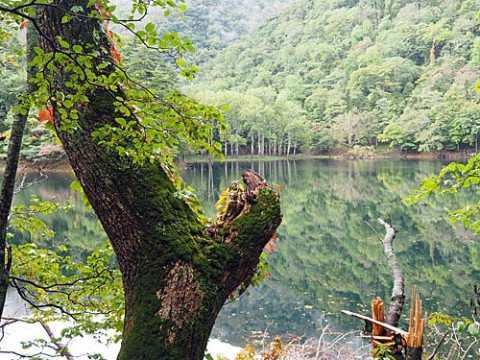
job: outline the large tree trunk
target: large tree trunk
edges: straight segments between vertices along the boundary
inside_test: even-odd
[[[255,272],[263,248],[273,235],[281,220],[281,216],[278,196],[257,173],[249,172],[243,174],[248,190],[237,189],[228,202],[229,207],[219,223],[207,228],[187,204],[176,195],[177,191],[160,163],[133,163],[130,158],[99,145],[90,134],[105,124],[115,124],[112,92],[99,88],[89,95],[89,103],[77,104],[79,128],[73,133],[62,127],[62,120],[55,114],[54,123],[74,171],[112,243],[122,272],[125,292],[125,325],[119,359],[202,359],[209,335],[219,311],[232,292],[240,286],[249,284]],[[103,33],[101,25],[95,20],[72,21],[66,24],[60,24],[62,14],[52,7],[46,7],[42,16],[42,29],[52,40],[61,37],[71,43],[95,43],[94,34]],[[67,7],[79,5],[87,9],[87,0],[56,0],[55,4]],[[58,90],[69,92],[65,85],[69,75],[58,72],[55,85]],[[42,41],[44,51],[51,51],[51,42]]]

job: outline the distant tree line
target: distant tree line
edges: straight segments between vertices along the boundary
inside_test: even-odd
[[[479,76],[480,50],[478,3],[472,0],[460,1],[337,1],[333,0],[318,2],[299,0],[279,15],[260,25],[253,35],[229,46],[202,70],[202,82],[189,85],[188,90],[207,101],[229,104],[231,109],[226,115],[229,127],[222,139],[226,154],[245,152],[258,154],[286,155],[308,150],[329,150],[340,147],[352,148],[356,146],[387,147],[415,151],[478,149],[480,118],[479,94],[474,89]]]

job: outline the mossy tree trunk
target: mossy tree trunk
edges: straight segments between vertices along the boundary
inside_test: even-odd
[[[214,228],[207,228],[187,204],[175,195],[177,191],[160,163],[133,163],[130,158],[99,145],[90,134],[105,124],[114,124],[114,97],[109,90],[98,88],[89,94],[89,101],[75,106],[79,112],[78,127],[74,132],[68,131],[58,116],[54,115],[54,124],[77,177],[111,241],[122,272],[125,292],[125,325],[119,359],[203,359],[208,338],[218,313],[230,294],[242,284],[248,284],[254,274],[263,248],[273,235],[281,220],[279,197],[258,174],[249,171],[243,175],[248,187],[237,199],[240,211],[228,212],[221,225]],[[58,36],[71,43],[94,44],[94,34],[102,33],[102,27],[97,20],[87,19],[61,24],[62,12],[54,7],[47,7],[43,10],[41,27],[51,41],[41,41],[42,48],[49,53]],[[87,0],[58,0],[53,3],[60,7],[82,6],[87,9]],[[65,84],[69,75],[57,72],[55,88],[68,94]]]

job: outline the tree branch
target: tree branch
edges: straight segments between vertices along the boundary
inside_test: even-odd
[[[436,346],[432,353],[428,358],[427,360],[432,360],[436,357],[435,356],[439,350],[441,346],[449,332],[448,330],[447,330],[442,337]]]
[[[362,320],[370,322],[370,323],[379,325],[389,330],[390,330],[396,334],[399,334],[403,336],[407,336],[408,332],[401,329],[395,326],[390,325],[390,324],[375,320],[371,318],[364,315],[345,310],[341,310],[341,312],[347,315],[358,318]]]
[[[405,301],[404,286],[404,279],[393,249],[393,240],[395,237],[396,231],[394,227],[387,223],[382,219],[378,218],[378,222],[384,226],[386,233],[382,242],[384,247],[384,252],[388,259],[393,278],[392,294],[387,317],[387,323],[393,326],[398,326],[398,325]]]

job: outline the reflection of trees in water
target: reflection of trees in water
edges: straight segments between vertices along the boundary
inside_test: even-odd
[[[386,299],[390,297],[391,278],[382,248],[365,221],[375,224],[378,216],[390,218],[400,232],[395,242],[396,251],[407,281],[407,290],[416,283],[429,311],[443,311],[451,314],[458,309],[468,311],[462,307],[469,299],[473,282],[479,281],[480,259],[475,253],[480,246],[471,234],[459,228],[454,230],[445,220],[445,207],[454,207],[471,199],[472,194],[460,194],[450,205],[440,198],[433,198],[410,209],[402,205],[399,200],[419,184],[425,176],[438,170],[441,164],[422,162],[347,162],[307,160],[303,161],[283,160],[280,161],[214,163],[210,172],[207,164],[195,164],[183,174],[187,182],[195,187],[199,198],[205,206],[208,216],[214,216],[214,204],[219,194],[234,180],[239,180],[243,171],[253,169],[265,176],[269,182],[283,185],[282,198],[284,220],[278,232],[280,239],[276,252],[271,256],[272,278],[259,288],[251,289],[252,297],[243,297],[237,302],[226,306],[217,321],[214,335],[225,334],[224,338],[235,344],[240,344],[239,338],[249,335],[253,331],[263,331],[268,325],[270,334],[292,333],[302,336],[315,336],[321,314],[327,312],[335,314],[330,319],[335,328],[346,330],[359,327],[358,322],[338,313],[341,308],[365,313],[369,311],[371,298],[378,295]],[[73,179],[69,173],[49,173],[48,181],[40,183],[19,194],[16,201],[26,203],[32,194],[39,194],[42,200],[65,200],[73,196],[76,207],[75,212],[53,214],[46,217],[57,234],[49,246],[65,242],[72,252],[73,257],[83,257],[105,240],[106,236],[94,214],[85,207],[81,197],[71,192],[69,185]]]
[[[217,194],[234,180],[239,179],[242,171],[252,168],[264,175],[270,183],[274,182],[283,185],[282,198],[284,220],[279,230],[280,244],[270,261],[274,281],[269,281],[260,289],[252,289],[252,298],[226,307],[221,316],[221,323],[216,330],[227,329],[263,330],[270,320],[277,325],[277,333],[288,332],[287,327],[294,322],[301,336],[314,329],[307,318],[315,319],[322,311],[336,313],[343,309],[368,313],[372,297],[377,296],[389,299],[392,280],[382,247],[365,222],[375,224],[379,216],[390,220],[400,232],[395,242],[396,253],[405,275],[407,290],[416,283],[429,311],[442,311],[454,315],[468,299],[473,283],[480,281],[478,273],[480,266],[475,254],[480,245],[471,234],[461,229],[454,229],[446,220],[446,210],[467,202],[474,194],[459,194],[455,199],[430,198],[425,202],[411,208],[404,207],[400,201],[429,174],[438,171],[442,164],[427,162],[347,162],[307,160],[303,161],[284,160],[280,161],[214,164],[213,176],[219,178],[213,191]],[[194,184],[201,201],[213,210],[213,204],[206,199],[205,183],[195,176],[195,167],[185,174],[188,183]],[[358,326],[357,322],[339,316],[334,322],[346,329]],[[296,304],[304,304],[303,314],[292,311]],[[247,306],[248,310],[240,313],[242,306]],[[266,312],[263,318],[257,315]],[[275,286],[273,293],[268,289]]]

